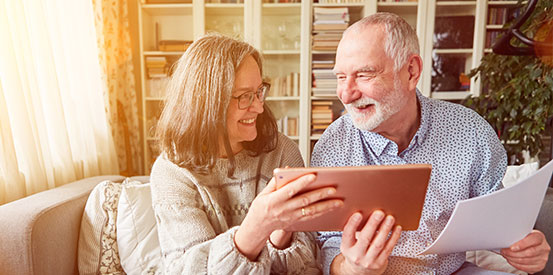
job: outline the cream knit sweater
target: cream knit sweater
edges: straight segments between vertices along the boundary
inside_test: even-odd
[[[233,179],[227,177],[228,159],[219,159],[210,175],[200,175],[179,167],[162,156],[157,159],[153,166],[150,178],[151,182],[153,205],[157,223],[159,238],[163,257],[162,264],[159,268],[165,274],[318,274],[320,269],[316,261],[318,250],[313,233],[294,233],[290,247],[283,250],[276,249],[268,242],[255,262],[249,260],[236,249],[233,239],[235,232],[245,217],[256,194],[262,190],[270,179],[274,168],[287,166],[294,167],[303,166],[303,162],[296,144],[284,136],[280,134],[277,148],[264,156],[259,186],[255,186],[256,173],[259,157],[250,157],[245,150],[235,155],[236,167]]]

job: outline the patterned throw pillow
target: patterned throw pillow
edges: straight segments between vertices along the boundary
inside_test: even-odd
[[[121,266],[120,261],[117,244],[117,234],[116,230],[117,218],[117,208],[122,188],[122,186],[130,183],[131,179],[126,179],[121,183],[109,181],[104,181],[98,184],[92,191],[87,201],[82,218],[80,232],[78,248],[78,268],[80,274],[125,274]],[[140,182],[132,181],[133,185]]]

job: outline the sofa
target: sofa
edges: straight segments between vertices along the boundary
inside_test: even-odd
[[[0,274],[78,274],[77,257],[81,219],[87,199],[92,189],[99,183],[107,180],[115,182],[122,182],[125,178],[121,176],[112,175],[87,178],[46,191],[0,206]],[[553,244],[553,188],[549,188],[536,224],[536,228],[544,232],[550,244]],[[553,274],[553,257],[550,253],[549,261],[545,270],[538,274]],[[144,183],[149,181],[148,176],[131,178]]]

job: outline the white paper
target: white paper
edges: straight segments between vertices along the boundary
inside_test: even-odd
[[[553,172],[553,161],[550,162],[530,176],[509,187],[490,194],[457,202],[456,206],[447,224],[444,229],[432,245],[419,254],[443,254],[476,250],[491,250],[505,248],[510,246],[523,238],[532,231]]]

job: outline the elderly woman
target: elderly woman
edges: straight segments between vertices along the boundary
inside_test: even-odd
[[[195,41],[178,62],[169,85],[169,93],[157,129],[162,153],[155,162],[151,173],[152,195],[163,259],[162,269],[165,274],[252,274],[286,273],[303,274],[320,273],[316,260],[317,248],[312,233],[284,231],[288,226],[298,221],[307,220],[342,206],[342,200],[324,200],[336,191],[331,186],[302,194],[296,193],[315,179],[314,174],[300,177],[277,190],[272,175],[273,168],[288,166],[304,166],[296,144],[277,131],[275,119],[264,101],[270,85],[262,81],[262,63],[260,55],[251,45],[219,35],[209,35]]]

